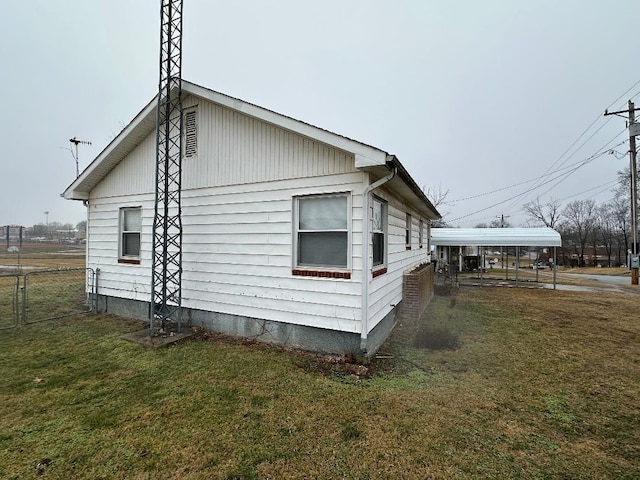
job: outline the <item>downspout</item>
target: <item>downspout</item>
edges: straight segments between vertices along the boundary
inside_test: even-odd
[[[394,166],[391,173],[366,187],[363,194],[363,217],[362,240],[362,275],[361,279],[362,283],[361,287],[362,291],[361,326],[361,343],[360,348],[361,352],[365,353],[367,349],[368,321],[368,307],[369,273],[369,245],[370,235],[369,212],[369,196],[371,192],[394,178],[397,173],[397,168]]]

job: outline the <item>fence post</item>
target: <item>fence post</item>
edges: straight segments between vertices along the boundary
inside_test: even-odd
[[[23,275],[22,294],[22,298],[21,319],[21,323],[22,325],[26,324],[27,304],[27,274]]]
[[[16,274],[16,279],[14,295],[14,320],[16,327],[20,325],[20,304],[19,300],[20,282],[20,276]]]
[[[99,278],[100,268],[96,268],[94,274],[93,296],[93,311],[94,313],[98,313],[98,290]]]

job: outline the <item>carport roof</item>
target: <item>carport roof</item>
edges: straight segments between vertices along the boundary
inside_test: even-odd
[[[549,247],[557,247],[562,246],[561,235],[552,228],[432,228],[431,233],[431,243],[436,246],[484,246]]]

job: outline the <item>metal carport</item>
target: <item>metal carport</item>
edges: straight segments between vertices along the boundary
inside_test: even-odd
[[[478,247],[479,252],[481,247],[553,247],[553,281],[554,289],[556,288],[557,248],[563,245],[559,232],[551,228],[433,228],[431,232],[431,244],[435,247]],[[517,249],[516,266],[517,268],[519,264],[519,253]],[[518,280],[516,268],[516,283]],[[480,268],[481,275],[484,268]]]

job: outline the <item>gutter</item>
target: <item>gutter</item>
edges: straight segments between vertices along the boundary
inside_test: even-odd
[[[390,174],[380,179],[366,187],[363,194],[363,217],[362,240],[362,286],[361,331],[361,342],[360,349],[362,353],[365,353],[367,348],[368,324],[368,302],[369,280],[369,241],[370,237],[369,206],[369,196],[371,192],[393,179],[397,173],[397,167],[394,165]],[[396,157],[390,156],[390,161]]]

